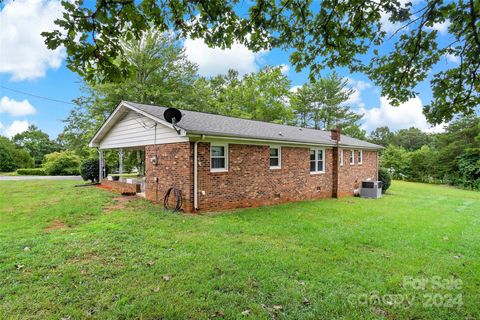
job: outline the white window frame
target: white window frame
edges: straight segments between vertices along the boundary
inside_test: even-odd
[[[311,161],[313,160],[310,160],[310,152],[309,153],[309,166],[310,174],[324,174],[325,172],[326,167],[325,158],[325,149],[323,148],[311,148],[310,151],[314,151],[315,151],[315,167],[316,171],[311,171],[310,169]],[[323,169],[322,171],[318,171],[318,160],[319,162],[318,155],[318,151],[322,151],[322,161]]]
[[[355,163],[355,150],[351,149],[350,152],[350,165],[354,165]]]
[[[359,165],[361,165],[363,162],[363,150],[358,150],[358,160],[357,160]]]
[[[228,172],[229,155],[229,151],[228,144],[224,143],[211,143],[210,146],[210,172]],[[224,147],[224,151],[225,167],[223,168],[212,168],[212,162],[213,156],[212,151],[213,153],[213,147]],[[219,158],[221,157],[217,157],[215,158]]]
[[[340,157],[340,161],[339,159],[340,166],[343,166],[344,164],[344,150],[342,149],[340,149],[339,155]]]
[[[269,166],[270,164],[270,161],[271,157],[270,153],[270,149],[278,149],[278,166],[270,166],[271,167],[269,168],[273,170],[280,169],[281,169],[281,146],[269,146]]]

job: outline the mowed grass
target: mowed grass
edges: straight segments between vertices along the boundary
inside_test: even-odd
[[[209,318],[294,319],[363,319],[367,318],[412,319],[480,319],[480,193],[441,186],[395,182],[386,196],[378,200],[348,198],[296,203],[199,216],[166,213],[158,206],[139,200],[105,210],[115,204],[113,193],[91,187],[75,188],[73,181],[0,181],[0,319],[82,319],[86,318],[105,319],[205,319]],[[427,285],[426,290],[418,290],[404,283],[404,277],[461,280],[461,287],[442,289]],[[412,302],[392,303],[391,296],[414,298]],[[428,299],[436,294],[435,303]]]

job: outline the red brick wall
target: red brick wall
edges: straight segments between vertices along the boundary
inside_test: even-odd
[[[131,184],[124,182],[116,181],[112,181],[106,179],[102,180],[101,185],[115,192],[125,195],[134,195],[138,192],[140,192],[140,184]]]
[[[326,149],[326,172],[322,174],[310,174],[310,148],[286,147],[281,147],[281,169],[269,169],[269,146],[242,145],[234,144],[229,144],[229,165],[228,172],[214,173],[210,172],[210,143],[199,143],[198,149],[199,159],[199,174],[198,178],[199,184],[199,207],[201,211],[208,211],[244,207],[249,207],[272,204],[283,202],[313,199],[328,198],[332,196],[332,149]]]
[[[371,151],[363,150],[363,159],[362,164],[358,164],[358,150],[354,150],[355,154],[355,163],[350,166],[350,155],[351,151],[348,149],[344,149],[344,162],[343,166],[339,166],[339,173],[338,196],[352,196],[355,188],[358,188],[362,180],[370,179],[375,180],[377,179],[377,151]]]
[[[210,172],[210,143],[202,142],[198,144],[198,205],[201,212],[266,205],[285,202],[312,199],[330,198],[333,194],[333,149],[326,149],[325,160],[326,171],[322,174],[311,174],[309,169],[310,165],[310,148],[292,147],[281,147],[281,169],[269,169],[269,146],[229,144],[229,163],[228,172]],[[145,194],[147,199],[156,202],[158,192],[158,201],[162,203],[165,192],[171,187],[181,188],[184,199],[183,206],[184,211],[193,212],[193,142],[188,142],[146,146],[146,181]],[[363,151],[363,164],[359,166],[356,156],[354,165],[349,165],[349,158],[350,150],[344,149],[344,165],[338,168],[338,196],[353,195],[354,186],[367,178],[376,179],[376,151]],[[158,157],[158,165],[154,166],[150,160],[156,153]],[[158,176],[158,182],[154,181]]]
[[[183,201],[182,209],[187,212],[191,212],[193,208],[193,143],[187,142],[176,143],[156,145],[150,145],[145,147],[145,152],[146,156],[145,163],[145,197],[151,201],[163,203],[163,199],[165,194],[169,188],[174,187],[178,188],[182,191]],[[157,156],[157,165],[152,165],[151,158]],[[158,181],[154,180],[158,177]]]

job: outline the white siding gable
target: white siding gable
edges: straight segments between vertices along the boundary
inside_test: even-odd
[[[115,124],[99,143],[99,148],[104,149],[142,146],[151,145],[155,143],[160,144],[172,143],[188,141],[188,138],[177,134],[175,130],[157,122],[156,133],[156,142],[155,139],[155,126],[156,122],[134,111],[128,111],[126,115]]]

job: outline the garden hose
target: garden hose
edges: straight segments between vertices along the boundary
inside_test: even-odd
[[[176,188],[172,187],[165,193],[164,200],[164,206],[165,210],[176,212],[180,210],[183,202],[182,194],[181,190]],[[169,207],[169,202],[172,191],[175,198],[175,206],[172,208]]]

